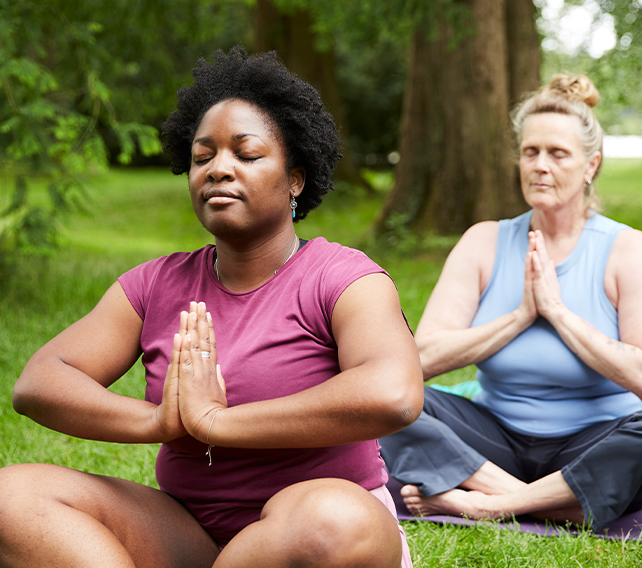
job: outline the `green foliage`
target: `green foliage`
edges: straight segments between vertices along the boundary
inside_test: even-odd
[[[594,82],[600,93],[600,102],[595,111],[598,118],[607,132],[614,135],[642,134],[642,5],[636,0],[626,1],[598,0],[599,9],[594,15],[594,28],[603,18],[613,18],[617,37],[615,47],[596,60],[588,54],[588,44],[581,46],[577,53],[570,55],[558,50],[543,52],[542,78],[547,82],[553,74],[564,70],[586,74]],[[566,0],[565,11],[576,4],[584,4],[578,0]],[[537,0],[536,5],[541,6],[543,1]]]
[[[70,20],[57,5],[0,0],[0,86],[4,96],[0,98],[0,175],[6,180],[13,179],[13,194],[8,207],[0,212],[0,282],[8,273],[15,260],[15,252],[43,255],[56,245],[61,219],[68,212],[81,209],[85,198],[85,179],[88,173],[105,170],[108,162],[107,147],[98,130],[99,123],[112,128],[122,144],[118,160],[123,164],[129,162],[138,142],[140,152],[146,155],[158,153],[160,148],[157,132],[153,127],[134,122],[122,123],[117,120],[110,100],[111,94],[93,63],[96,50],[96,35],[103,28],[93,21]],[[33,203],[31,190],[34,179],[46,185],[48,198],[45,202]]]

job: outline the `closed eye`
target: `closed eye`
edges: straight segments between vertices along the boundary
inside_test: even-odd
[[[237,154],[236,158],[243,162],[252,162],[256,161],[260,159],[260,156],[251,156],[251,157],[240,155]]]

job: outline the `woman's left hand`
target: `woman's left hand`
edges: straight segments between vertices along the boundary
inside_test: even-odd
[[[227,408],[226,389],[217,361],[216,343],[211,315],[207,311],[204,303],[190,302],[190,313],[181,313],[181,319],[186,318],[186,333],[181,344],[179,372],[179,405],[181,420],[188,433],[203,442],[207,440],[208,429],[216,412]],[[210,357],[203,357],[203,353],[208,353]]]
[[[556,317],[564,306],[561,299],[560,288],[554,263],[549,257],[541,230],[537,230],[529,232],[529,237],[533,250],[528,253],[531,264],[532,286],[533,292],[538,313],[543,317],[550,321]]]

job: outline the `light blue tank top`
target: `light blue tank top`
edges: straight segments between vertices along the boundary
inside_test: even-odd
[[[510,428],[523,434],[550,437],[571,434],[595,423],[609,420],[642,410],[642,402],[638,397],[607,379],[586,365],[568,349],[554,328],[540,316],[532,326],[495,354],[478,364],[477,376],[483,391],[474,398],[475,402],[488,409]],[[570,255],[556,267],[563,302],[570,310],[584,319],[610,338],[619,339],[617,312],[609,301],[604,288],[604,273],[609,255],[617,234],[627,226],[596,214],[587,219],[582,234]],[[494,266],[490,280],[480,299],[480,305],[471,326],[479,326],[516,309],[522,302],[525,260],[532,211],[513,219],[500,221]]]

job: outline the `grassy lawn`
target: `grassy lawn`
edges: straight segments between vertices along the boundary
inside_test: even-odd
[[[192,250],[212,241],[193,215],[184,177],[178,178],[163,170],[147,169],[143,170],[116,170],[94,178],[88,214],[74,217],[64,229],[63,247],[52,259],[18,265],[15,283],[2,289],[0,303],[0,466],[25,462],[47,462],[118,476],[155,486],[154,461],[158,446],[117,445],[79,440],[50,431],[17,414],[11,408],[11,388],[28,358],[49,339],[89,311],[119,274],[143,261],[178,250]],[[606,541],[584,534],[577,537],[542,538],[501,529],[493,523],[471,528],[447,527],[412,522],[405,524],[416,568],[443,566],[555,567],[560,566],[638,566],[642,560],[642,547],[635,543]],[[402,306],[414,330],[446,257],[457,238],[433,239],[420,253],[404,253],[374,248],[367,234],[380,206],[383,194],[372,199],[343,187],[327,197],[324,205],[296,227],[300,237],[308,239],[319,235],[358,248],[365,246],[368,253],[392,274],[399,289]],[[638,186],[642,173],[642,160],[613,160],[607,163],[599,180],[606,215],[642,229],[642,194]],[[113,387],[114,391],[131,396],[143,396],[144,380],[143,369],[139,363]],[[473,369],[467,368],[436,379],[439,383],[450,384],[474,377]],[[374,176],[383,189],[392,182],[390,175]],[[6,205],[7,194],[0,194],[0,210]]]

